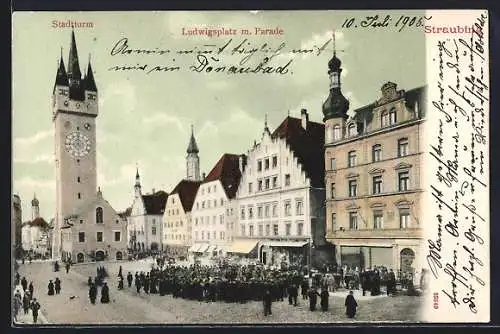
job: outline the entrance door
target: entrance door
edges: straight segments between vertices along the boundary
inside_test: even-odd
[[[103,261],[104,259],[104,252],[100,250],[101,251],[97,251],[95,254],[95,257],[96,261]]]
[[[77,256],[77,262],[80,263],[84,262],[84,254],[82,253],[78,253]]]
[[[415,259],[415,254],[413,250],[409,248],[404,248],[400,253],[400,258],[401,258],[400,262],[401,268],[400,266],[402,274],[412,274],[413,276],[414,272],[413,263]]]
[[[122,260],[122,252],[118,251],[117,253],[116,251],[116,260]]]

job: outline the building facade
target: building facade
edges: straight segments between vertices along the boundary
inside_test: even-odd
[[[233,244],[233,253],[256,252],[259,261],[265,264],[278,265],[284,262],[304,264],[310,260],[312,246],[324,244],[324,176],[322,163],[324,140],[324,124],[310,122],[307,110],[301,110],[301,118],[287,117],[272,134],[269,129],[266,122],[260,143],[255,143],[248,153],[237,194],[238,206],[238,219],[237,236]]]
[[[398,90],[396,84],[389,82],[382,86],[381,96],[376,102],[355,110],[352,117],[348,116],[349,103],[342,94],[340,84],[341,62],[335,55],[328,64],[331,81],[330,93],[323,106],[325,129],[325,182],[327,189],[326,211],[327,223],[327,239],[335,245],[336,263],[352,267],[369,268],[376,266],[384,266],[402,274],[411,275],[417,280],[422,267],[420,261],[422,249],[422,223],[419,215],[423,189],[421,182],[421,166],[423,159],[422,135],[425,118],[425,87],[416,88],[408,91]]]
[[[22,243],[22,209],[20,195],[14,194],[12,198],[12,211],[11,220],[12,218],[11,227],[11,235],[12,245],[14,253],[14,258],[20,258],[23,252]]]
[[[188,252],[196,254],[221,255],[225,255],[231,247],[236,220],[235,198],[241,176],[240,165],[240,155],[230,154],[224,154],[202,182],[197,192],[192,210],[192,233],[191,238],[193,243]]]
[[[48,256],[51,250],[48,247],[50,246],[49,235],[49,225],[40,215],[39,202],[35,195],[31,202],[32,206],[32,219],[22,224],[22,246],[24,250],[29,252],[32,254],[38,254],[44,256]]]
[[[153,189],[152,193],[143,195],[140,180],[138,169],[136,175],[136,179],[134,187],[134,200],[132,204],[127,226],[128,236],[128,248],[135,252],[160,252],[163,248],[163,216],[168,195],[166,192]]]
[[[67,72],[61,55],[52,96],[52,118],[55,130],[56,208],[52,248],[52,258],[80,262],[105,258],[105,254],[122,258],[126,249],[126,222],[121,219],[97,189],[96,158],[96,121],[98,114],[98,93],[90,61],[83,79],[80,69],[74,31],[72,32]]]
[[[195,197],[201,181],[185,180],[181,180],[170,194],[166,202],[163,219],[163,243],[165,253],[170,256],[180,256],[187,257],[189,248],[192,246],[191,234],[192,236],[191,220],[192,222],[191,212]]]

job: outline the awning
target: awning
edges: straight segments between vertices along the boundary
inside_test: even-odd
[[[261,243],[266,246],[275,247],[302,247],[309,243],[309,241],[270,241],[266,242]]]
[[[258,242],[258,240],[234,240],[230,249],[228,252],[235,253],[247,254],[251,252],[256,246]]]
[[[195,252],[202,253],[206,252],[209,246],[209,244],[201,244],[197,251]]]

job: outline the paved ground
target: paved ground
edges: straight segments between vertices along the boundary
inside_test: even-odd
[[[308,301],[299,300],[299,306],[295,307],[288,305],[288,301],[272,303],[273,316],[263,317],[261,302],[251,302],[243,304],[225,303],[221,302],[211,303],[174,299],[170,296],[136,294],[134,285],[121,291],[116,290],[117,282],[115,278],[121,264],[125,276],[129,270],[133,272],[151,268],[151,262],[138,262],[102,263],[113,278],[109,280],[111,303],[91,305],[89,300],[87,282],[88,276],[95,276],[97,264],[74,265],[68,274],[63,270],[57,273],[53,272],[53,267],[47,263],[35,263],[21,265],[19,270],[20,276],[26,276],[28,281],[32,280],[34,285],[34,294],[42,306],[41,311],[47,323],[58,324],[177,324],[196,323],[201,324],[218,323],[297,323],[363,322],[376,321],[419,321],[416,313],[422,300],[418,297],[399,296],[395,297],[358,297],[359,310],[355,320],[346,319],[344,304],[345,293],[337,292],[330,297],[330,309],[326,312],[309,312]],[[47,286],[49,279],[54,280],[58,276],[62,282],[61,295],[47,296]]]

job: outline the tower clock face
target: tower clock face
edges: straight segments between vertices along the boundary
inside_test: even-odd
[[[66,149],[70,155],[76,158],[84,157],[90,152],[91,148],[91,142],[89,138],[81,133],[77,131],[71,133],[66,137],[65,144]]]

